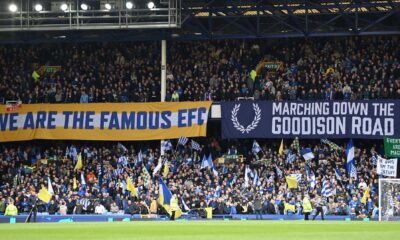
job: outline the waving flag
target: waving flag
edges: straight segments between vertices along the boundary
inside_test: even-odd
[[[48,177],[48,191],[50,194],[54,194],[54,192],[51,181],[50,177]]]
[[[288,185],[288,188],[292,188],[294,189],[298,188],[298,186],[297,177],[295,176],[286,176],[286,181]]]
[[[336,144],[331,141],[329,141],[329,140],[325,138],[326,139],[321,139],[321,142],[328,145],[331,149],[335,151],[340,150],[340,147]]]
[[[332,193],[332,188],[329,181],[328,180],[324,180],[323,182],[321,194],[323,195],[321,196],[328,197],[332,196],[333,192]]]
[[[255,169],[254,172],[253,185],[257,187],[261,186],[261,182],[257,172]]]
[[[82,157],[81,153],[79,153],[77,162],[75,166],[74,170],[81,170],[83,167]]]
[[[246,165],[245,170],[245,175],[244,173],[245,177],[244,175],[245,181],[245,187],[248,187],[249,185],[249,175],[251,171],[248,165]]]
[[[211,167],[209,164],[209,162],[204,154],[203,157],[201,164],[200,169],[203,169],[207,167]]]
[[[178,140],[178,144],[182,145],[186,145],[186,143],[187,143],[189,139],[186,137],[180,137]]]
[[[172,197],[172,193],[170,191],[167,187],[162,178],[160,176],[159,181],[159,196],[158,200],[160,205],[167,211],[167,213],[171,215],[172,213],[170,207],[170,202]],[[182,214],[181,210],[179,210],[175,212],[175,217],[177,218],[181,216]]]
[[[199,151],[201,150],[200,144],[193,140],[191,140],[191,145],[192,149]]]
[[[353,144],[352,139],[350,139],[349,143],[348,143],[346,152],[347,160],[347,170],[349,177],[354,177],[352,178],[357,179],[357,171],[355,165],[354,156],[355,158],[355,152]]]
[[[118,143],[118,147],[122,153],[123,153],[127,152],[127,148],[123,145],[124,144]]]
[[[305,148],[301,150],[301,154],[305,160],[310,160],[314,158],[315,157],[310,148]]]
[[[307,181],[310,185],[310,188],[313,189],[314,189],[316,184],[316,180],[314,172],[310,169],[308,165],[306,165],[306,171]]]
[[[252,153],[255,155],[259,153],[261,151],[261,147],[260,146],[255,139],[253,142],[252,151]]]
[[[158,173],[158,170],[159,172],[162,166],[162,161],[161,156],[158,161],[158,163],[156,167],[154,168],[153,172],[153,176]]]
[[[126,178],[126,182],[127,184],[126,189],[132,193],[135,197],[138,197],[138,193],[130,177],[129,176]]]
[[[161,147],[161,148],[163,151],[167,151],[172,149],[172,142],[171,144],[170,140],[165,140],[167,141],[163,141]]]
[[[282,138],[278,152],[279,155],[283,155],[283,140]]]
[[[286,157],[286,163],[288,164],[292,164],[296,159],[296,155],[290,150],[289,149]]]

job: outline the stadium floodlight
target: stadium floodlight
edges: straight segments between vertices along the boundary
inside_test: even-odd
[[[9,11],[11,12],[15,12],[19,9],[18,8],[16,4],[10,4],[9,7]]]
[[[81,4],[81,9],[85,11],[88,10],[88,5],[84,3]]]
[[[126,3],[126,8],[128,9],[132,9],[133,7],[133,3],[129,1],[127,2]]]
[[[107,3],[105,5],[105,9],[107,10],[111,10],[112,7],[111,4]]]
[[[36,4],[34,7],[34,9],[38,12],[39,12],[43,10],[43,6],[40,4]]]
[[[68,9],[68,5],[66,3],[62,3],[64,4],[61,4],[60,9],[63,11],[67,11]]]
[[[148,2],[147,6],[149,9],[153,9],[155,6],[154,2],[150,1],[151,2]]]

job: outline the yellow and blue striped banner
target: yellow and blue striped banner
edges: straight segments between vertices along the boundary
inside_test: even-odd
[[[105,140],[116,141],[174,139],[182,136],[189,137],[206,136],[209,109],[212,103],[208,101],[198,102],[132,103],[102,103],[80,104],[27,104],[11,110],[4,106],[0,106],[0,142],[29,140],[37,139]]]

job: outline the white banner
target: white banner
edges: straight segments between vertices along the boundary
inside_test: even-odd
[[[377,170],[378,175],[386,176],[391,177],[396,177],[397,171],[397,160],[396,158],[392,159],[385,159],[379,156],[378,155]]]

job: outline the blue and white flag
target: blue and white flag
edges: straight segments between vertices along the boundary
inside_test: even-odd
[[[342,173],[340,169],[341,168],[336,168],[335,171],[335,173],[337,180],[342,181]]]
[[[212,167],[213,173],[216,177],[218,177],[218,172],[215,167],[215,166]]]
[[[190,209],[185,202],[182,196],[181,200],[184,210],[184,211],[189,212],[190,210]]]
[[[210,167],[213,168],[214,166],[212,157],[211,153],[210,153],[207,160]]]
[[[283,177],[283,173],[281,169],[277,167],[279,166],[275,165],[276,171],[279,178],[282,178]]]
[[[124,171],[124,169],[122,168],[118,168],[113,170],[113,175],[116,176],[116,177],[121,175]]]
[[[373,165],[376,166],[378,162],[378,157],[376,153],[374,154],[373,155],[371,158]]]
[[[195,151],[200,151],[201,149],[200,144],[193,140],[191,140],[191,145],[192,149],[197,150]]]
[[[186,143],[187,143],[189,139],[186,137],[180,137],[178,140],[178,144],[182,145],[186,145]]]
[[[314,158],[315,157],[310,148],[303,148],[300,153],[301,153],[301,154],[305,160],[310,160]]]
[[[261,186],[261,182],[257,172],[255,169],[254,172],[253,185],[257,187]]]
[[[142,163],[143,161],[143,153],[140,151],[142,150],[140,150],[137,156],[137,160],[136,163]]]
[[[314,189],[316,184],[316,180],[314,172],[310,169],[308,165],[306,165],[306,173],[307,181],[310,185],[310,188],[313,189]]]
[[[124,153],[127,152],[127,148],[123,145],[124,144],[118,143],[118,147],[120,150],[120,151]]]
[[[203,157],[200,168],[201,169],[212,167],[209,165],[209,162],[206,156],[204,154]]]
[[[292,164],[296,159],[296,155],[290,150],[289,149],[286,157],[286,164]]]
[[[125,168],[128,164],[128,158],[125,156],[120,156],[118,160],[118,163],[124,166]]]
[[[50,194],[54,194],[54,192],[51,181],[50,177],[48,177],[48,191]]]
[[[352,140],[351,138],[348,144],[346,152],[347,164],[346,166],[349,177],[354,177],[352,178],[357,179],[357,172],[354,159],[355,155],[355,151]]]
[[[255,139],[253,142],[252,151],[252,153],[255,155],[259,153],[261,151],[261,147],[260,146]]]
[[[219,198],[221,193],[221,186],[220,188],[219,184],[215,190],[214,195],[215,198]]]
[[[245,170],[244,176],[245,180],[245,187],[247,188],[249,185],[249,176],[250,172],[252,173],[248,165],[246,165]]]
[[[163,141],[162,142],[161,148],[163,151],[167,151],[172,149],[172,142],[171,144],[170,140],[165,140]]]
[[[329,197],[333,194],[331,186],[329,181],[325,180],[323,182],[321,193],[323,197]]]

